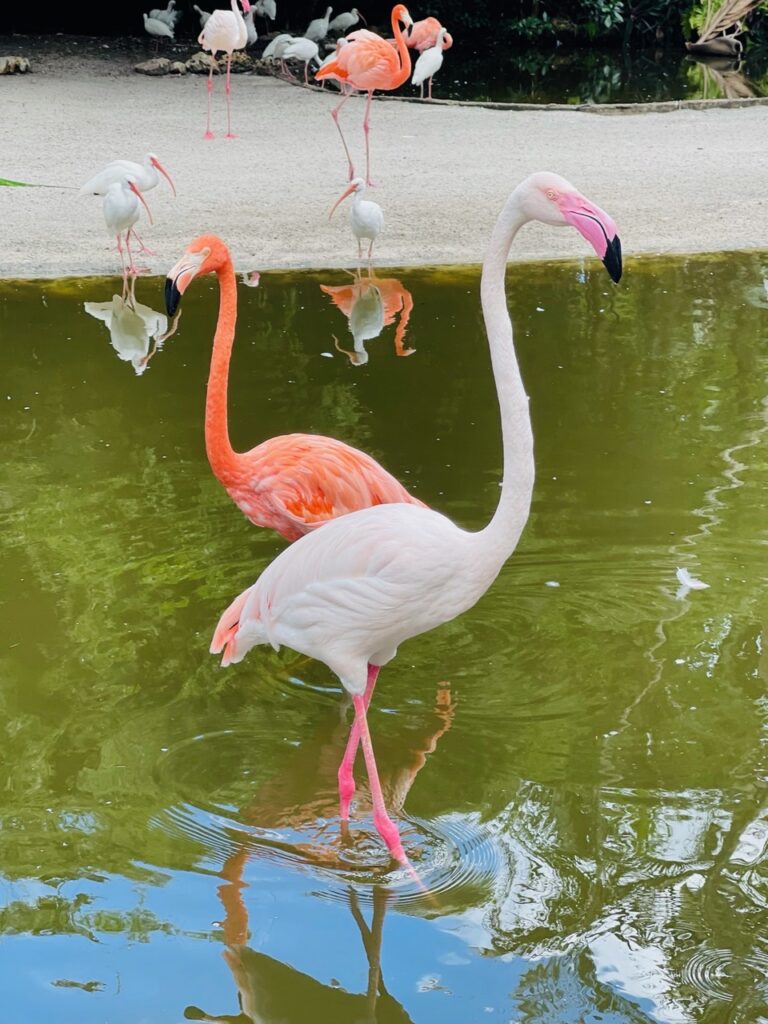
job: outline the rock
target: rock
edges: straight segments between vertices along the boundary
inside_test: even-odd
[[[170,75],[187,75],[187,68],[185,63],[181,61],[175,61],[171,63],[170,70]]]
[[[257,75],[273,76],[276,68],[268,61],[263,61],[259,59],[253,59],[253,73]]]
[[[239,73],[252,71],[254,67],[254,59],[244,51],[240,50],[232,53],[231,70],[232,73]],[[227,60],[226,55],[218,59],[219,68],[222,73],[226,70]]]
[[[171,62],[167,58],[161,57],[151,59],[139,64],[135,65],[134,70],[141,74],[152,76],[159,76],[166,75],[170,72],[171,66]]]
[[[18,56],[6,56],[0,58],[0,75],[19,73],[26,73],[31,70],[29,61],[26,57]]]
[[[217,74],[219,70],[218,65],[209,54],[199,51],[186,61],[185,65],[188,72],[195,74],[208,74],[210,69],[212,65]]]

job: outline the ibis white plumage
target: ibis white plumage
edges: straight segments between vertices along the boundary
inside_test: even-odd
[[[329,216],[329,220],[338,206],[348,196],[353,195],[352,206],[350,212],[350,224],[358,244],[358,258],[362,260],[362,241],[366,238],[369,242],[367,259],[371,259],[374,242],[382,231],[384,224],[384,217],[382,209],[377,203],[363,198],[366,186],[363,178],[357,177],[352,180],[348,187],[334,205]]]
[[[312,20],[304,33],[304,37],[317,42],[321,42],[328,35],[330,18],[332,11],[332,7],[328,6],[324,17]]]
[[[120,159],[112,161],[83,185],[77,195],[104,195],[109,187],[116,182],[130,178],[134,181],[141,192],[146,192],[154,188],[159,184],[161,174],[167,179],[175,197],[176,193],[175,185],[170,175],[155,154],[147,152],[142,163]]]
[[[200,26],[203,30],[211,16],[211,13],[204,10],[200,8],[197,4],[193,4],[193,8],[197,13],[199,17],[200,21]]]
[[[120,254],[123,274],[130,273],[137,273],[130,247],[130,233],[140,216],[140,203],[145,207],[151,225],[152,221],[151,213],[136,183],[131,179],[122,179],[111,184],[104,194],[103,211],[108,232],[116,237],[118,250]],[[122,241],[122,234],[125,233],[125,245],[130,263],[126,269]]]
[[[362,20],[364,24],[368,24],[365,19],[358,9],[354,8],[351,11],[342,13],[333,18],[329,25],[329,29],[342,35],[349,31],[352,27]]]
[[[318,44],[312,40],[303,37],[292,40],[284,49],[282,53],[283,60],[293,59],[297,59],[304,62],[304,70],[305,84],[309,86],[308,77],[308,65],[313,59],[319,63],[319,51]]]
[[[424,99],[424,81],[428,79],[428,98],[432,99],[432,77],[441,68],[443,60],[444,41],[448,31],[441,27],[437,35],[435,45],[423,51],[418,58],[415,65],[411,81],[414,86],[420,86],[421,90],[420,95]]]
[[[143,16],[145,31],[159,42],[159,38],[165,38],[174,39],[174,33],[172,28],[165,21],[151,17],[145,12]]]

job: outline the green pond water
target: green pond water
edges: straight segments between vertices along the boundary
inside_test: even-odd
[[[666,48],[609,50],[592,47],[570,48],[552,43],[547,47],[516,50],[506,46],[475,48],[459,39],[445,55],[443,66],[434,78],[433,93],[435,98],[523,103],[631,103],[655,101],[737,98],[768,95],[768,53],[764,48],[750,47],[737,59],[710,56],[695,61],[680,47],[671,45]],[[408,96],[419,93],[410,83],[400,91]]]
[[[247,523],[209,472],[203,444],[203,404],[217,299],[213,278],[190,287],[177,332],[145,363],[146,347],[112,309],[121,361],[92,303],[109,304],[117,283],[104,279],[0,284],[3,385],[0,397],[1,614],[0,997],[4,1020],[72,1024],[151,1024],[210,1018],[246,1024],[401,1022],[565,1024],[768,1021],[768,252],[684,259],[630,259],[616,288],[595,261],[509,267],[509,300],[535,428],[537,477],[532,513],[519,547],[484,600],[462,619],[405,644],[381,678],[370,717],[385,793],[428,894],[386,860],[361,784],[347,840],[340,839],[335,776],[349,721],[335,681],[324,667],[287,651],[256,650],[240,665],[223,671],[206,650],[219,613],[285,545],[280,537]],[[379,312],[352,307],[346,273],[264,273],[259,288],[242,287],[230,393],[231,430],[236,448],[294,429],[335,435],[373,454],[423,499],[472,529],[487,522],[499,494],[500,431],[474,269],[381,271]],[[162,310],[162,280],[138,281],[138,302]],[[392,319],[376,340],[362,341],[375,319]],[[709,585],[707,590],[681,586],[678,568]]]

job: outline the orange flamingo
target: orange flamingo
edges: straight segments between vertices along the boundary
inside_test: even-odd
[[[229,251],[222,239],[209,235],[196,238],[168,274],[165,286],[165,302],[169,317],[175,316],[183,293],[194,278],[211,272],[217,275],[220,293],[218,320],[214,340],[207,391],[205,423],[206,452],[213,472],[235,503],[254,524],[274,529],[292,542],[324,522],[350,512],[386,503],[407,503],[425,507],[370,456],[336,439],[310,434],[290,434],[268,439],[245,453],[235,452],[229,440],[227,410],[227,384],[237,311],[236,279]]]
[[[346,83],[355,90],[367,92],[367,100],[363,124],[366,154],[366,184],[370,186],[369,118],[372,95],[375,90],[389,91],[397,88],[409,78],[411,71],[410,55],[401,25],[413,26],[412,18],[403,4],[398,4],[392,10],[391,21],[395,42],[395,50],[381,37],[365,29],[358,30],[348,36],[349,43],[338,51],[335,58],[317,71],[315,76],[319,81],[330,76]],[[350,95],[345,95],[331,114],[339,129],[338,114]],[[350,161],[350,181],[354,176],[354,169]],[[345,142],[345,152],[350,156]]]

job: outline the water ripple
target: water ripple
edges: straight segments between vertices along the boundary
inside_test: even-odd
[[[768,993],[768,954],[753,950],[747,955],[741,957],[728,949],[697,949],[682,969],[682,981],[712,1000],[731,1001],[737,992],[754,991]]]

